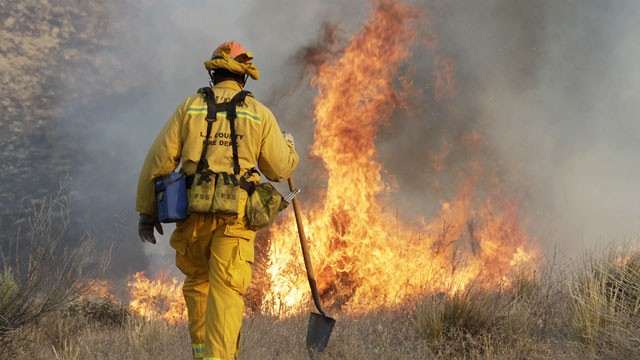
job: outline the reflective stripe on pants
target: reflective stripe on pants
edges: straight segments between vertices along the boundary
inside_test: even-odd
[[[203,359],[204,357],[204,350],[205,346],[204,343],[200,343],[202,344],[192,344],[192,347],[194,359]]]

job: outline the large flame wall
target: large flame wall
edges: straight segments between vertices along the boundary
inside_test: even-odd
[[[397,303],[408,297],[428,292],[456,292],[475,282],[497,287],[506,284],[514,270],[533,261],[536,251],[529,244],[514,201],[502,198],[498,189],[481,198],[475,194],[476,183],[483,181],[481,176],[467,176],[460,180],[458,193],[451,201],[443,201],[438,215],[416,228],[407,225],[396,216],[395,205],[384,202],[382,195],[390,190],[382,177],[383,166],[379,160],[375,144],[379,126],[389,121],[393,112],[399,110],[400,99],[414,90],[405,83],[400,85],[398,68],[411,59],[410,48],[417,42],[416,24],[426,19],[424,14],[389,0],[375,1],[371,17],[338,55],[328,59],[321,65],[313,82],[319,92],[315,102],[315,138],[311,153],[321,159],[327,174],[326,192],[320,202],[311,205],[304,196],[300,200],[305,208],[305,230],[310,240],[319,288],[325,305],[339,306],[350,311],[365,311],[376,307]],[[308,304],[309,290],[301,260],[300,248],[293,218],[290,213],[287,219],[270,230],[270,261],[268,270],[270,285],[263,302],[263,311],[281,314],[296,312]],[[453,64],[437,55],[434,39],[422,39],[422,43],[434,51],[435,100],[453,95]],[[416,167],[416,173],[430,169]]]

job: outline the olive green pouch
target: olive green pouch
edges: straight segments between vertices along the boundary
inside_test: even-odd
[[[248,227],[253,230],[259,230],[271,224],[275,219],[279,212],[285,209],[289,204],[271,183],[262,183],[255,185],[255,189],[247,201],[246,212]]]
[[[194,177],[193,183],[190,189],[188,208],[188,213],[212,213],[213,211],[215,187],[215,174],[209,170],[201,173],[196,173]]]
[[[216,214],[225,214],[234,215],[238,214],[240,193],[241,189],[237,179],[234,175],[223,173],[219,173],[217,176],[213,205]]]

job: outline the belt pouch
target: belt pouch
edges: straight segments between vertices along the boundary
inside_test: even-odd
[[[235,176],[225,173],[221,173],[217,175],[213,205],[216,214],[227,214],[234,215],[238,214],[239,200],[239,192],[241,189]]]
[[[256,184],[254,192],[249,197],[246,207],[247,224],[250,229],[255,230],[261,229],[273,223],[279,212],[286,208],[288,204],[274,186],[269,183]]]
[[[215,187],[215,174],[210,171],[205,171],[200,173],[195,174],[193,183],[190,190],[188,209],[189,213],[213,213],[213,203]]]
[[[185,220],[188,217],[187,210],[186,177],[184,174],[175,172],[158,178],[154,181],[159,221],[163,223],[171,223]]]

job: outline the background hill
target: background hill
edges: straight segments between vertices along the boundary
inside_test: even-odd
[[[109,20],[108,7],[84,1],[21,1],[3,3],[0,7],[0,80],[0,105],[2,109],[2,121],[0,125],[0,144],[2,161],[0,165],[0,207],[3,214],[12,212],[21,198],[27,195],[38,197],[48,193],[54,188],[60,178],[71,171],[73,164],[77,164],[84,145],[81,138],[76,137],[70,142],[68,130],[59,126],[63,119],[68,119],[74,105],[87,104],[86,89],[106,88],[96,72],[106,62],[96,56],[109,45],[108,40]],[[87,120],[75,118],[76,122],[86,124]]]
[[[101,161],[91,150],[96,141],[94,130],[101,120],[93,111],[100,103],[101,99],[109,99],[125,93],[130,88],[114,81],[112,74],[123,65],[115,48],[114,31],[118,26],[116,7],[123,5],[116,1],[108,4],[85,1],[46,1],[28,0],[0,4],[0,106],[0,224],[3,228],[0,241],[6,251],[7,244],[15,240],[20,222],[32,206],[60,187],[62,183],[67,183],[66,191],[74,196],[74,215],[69,241],[82,237],[89,228],[93,232],[102,230],[98,223],[82,216],[81,199],[77,179],[69,180],[78,176],[81,169]],[[112,227],[114,222],[113,211],[101,206],[98,211],[108,215]],[[98,249],[102,250],[111,245],[98,243]],[[129,86],[135,85],[135,78],[131,78]],[[135,255],[142,256],[140,249]],[[92,192],[84,190],[85,196]]]

